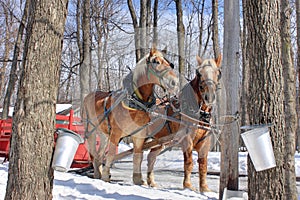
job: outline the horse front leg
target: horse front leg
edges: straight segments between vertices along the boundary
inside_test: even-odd
[[[147,184],[151,187],[157,187],[157,184],[155,183],[154,176],[154,165],[156,161],[157,156],[158,156],[161,151],[162,147],[161,146],[156,148],[151,149],[151,150],[148,155],[147,158],[148,169],[147,172]]]
[[[96,144],[97,140],[96,142],[97,135],[94,133],[87,138],[87,148],[89,152],[90,158],[91,158],[94,170],[94,177],[95,179],[99,179],[101,178],[102,166],[101,157],[100,159],[98,152],[97,154]]]
[[[116,156],[116,151],[117,145],[114,143],[110,141],[109,142],[108,151],[106,157],[105,166],[104,166],[102,171],[102,175],[101,179],[104,181],[109,182],[110,180],[111,175],[110,174],[110,169],[112,164],[114,160],[115,154]]]
[[[206,181],[207,177],[207,156],[205,156],[201,158],[200,157],[198,158],[199,172],[199,184],[200,192],[209,192],[211,191],[208,186]]]
[[[133,141],[134,145],[133,162],[133,183],[136,185],[145,185],[145,181],[143,181],[142,177],[141,166],[143,158],[143,150],[142,150],[144,142],[144,138],[135,138],[134,136]]]
[[[192,185],[191,180],[191,175],[193,168],[193,160],[192,155],[193,145],[192,140],[190,136],[188,136],[184,138],[181,143],[181,147],[183,152],[184,160],[184,175],[183,186],[184,188],[188,188],[192,190],[196,190],[195,189]]]
[[[201,143],[200,146],[201,147],[198,151],[198,164],[199,170],[198,168],[199,174],[199,186],[200,192],[211,192],[207,184],[207,170],[208,158],[208,154],[210,146],[210,138],[207,138],[202,145]]]
[[[193,169],[193,165],[192,150],[187,150],[183,153],[184,157],[184,177],[183,186],[184,188],[188,188],[192,190],[196,190],[195,189],[192,185],[191,180],[191,174]]]

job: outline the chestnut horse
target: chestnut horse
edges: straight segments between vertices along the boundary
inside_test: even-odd
[[[138,62],[131,76],[127,77],[128,80],[122,82],[130,86],[124,87],[118,92],[107,92],[99,91],[93,92],[86,96],[83,103],[83,108],[81,113],[84,125],[86,129],[86,135],[90,156],[93,162],[94,172],[94,178],[100,178],[105,181],[110,181],[110,169],[116,152],[116,148],[121,138],[131,135],[134,143],[133,168],[133,183],[139,185],[144,184],[141,172],[141,166],[143,151],[142,149],[147,133],[144,128],[150,120],[149,114],[146,110],[154,105],[156,100],[154,93],[154,86],[158,85],[165,89],[168,93],[176,93],[179,89],[179,80],[173,69],[173,64],[164,58],[162,53],[152,46],[149,54]],[[100,135],[100,146],[97,151],[96,144],[97,135]]]
[[[198,55],[197,58],[198,66],[196,70],[196,75],[194,79],[184,86],[179,95],[179,101],[175,99],[170,101],[166,108],[168,116],[174,117],[177,120],[181,120],[181,123],[172,120],[168,121],[162,129],[154,137],[157,139],[174,134],[173,140],[177,140],[182,149],[184,157],[184,176],[183,187],[195,190],[191,183],[191,174],[193,167],[192,151],[196,150],[198,154],[199,174],[199,188],[200,192],[205,192],[210,191],[206,182],[207,170],[207,158],[210,147],[210,133],[209,129],[194,128],[188,125],[187,126],[181,125],[187,122],[196,122],[203,126],[209,126],[211,119],[211,112],[216,99],[216,92],[218,83],[221,76],[220,65],[221,67],[221,54],[216,60],[212,59],[202,60]],[[157,147],[150,150],[148,157],[148,164],[147,181],[149,185],[155,185],[153,168],[156,160],[156,156],[161,152],[162,147]],[[174,107],[179,110],[178,112],[174,111]]]

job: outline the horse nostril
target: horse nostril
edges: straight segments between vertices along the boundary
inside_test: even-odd
[[[208,103],[209,99],[209,95],[206,94],[204,97],[205,101],[207,101]]]
[[[175,87],[176,83],[174,80],[171,80],[170,82],[170,86]]]
[[[211,103],[214,102],[215,98],[215,95],[213,94],[205,94],[204,99],[207,103]]]

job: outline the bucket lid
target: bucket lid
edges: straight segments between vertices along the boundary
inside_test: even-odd
[[[78,142],[81,143],[85,142],[84,141],[84,140],[80,135],[73,131],[65,128],[57,128],[57,131],[56,131],[58,135],[61,134],[65,133],[73,135],[77,138],[78,138]]]

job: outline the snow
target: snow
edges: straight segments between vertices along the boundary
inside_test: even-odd
[[[179,200],[187,199],[191,200],[196,199],[213,199],[215,200],[219,198],[218,189],[219,191],[219,176],[213,175],[208,175],[207,181],[209,186],[214,192],[201,193],[197,191],[193,191],[188,189],[182,189],[183,173],[183,156],[180,150],[173,149],[164,153],[158,157],[155,167],[155,177],[158,188],[151,188],[147,186],[137,186],[132,184],[132,156],[127,157],[119,162],[115,163],[111,170],[112,178],[112,182],[109,183],[72,173],[66,173],[55,171],[54,176],[53,200],[80,200],[123,199],[137,200],[152,199],[174,199]],[[6,188],[8,168],[8,162],[2,163],[4,158],[0,158],[0,200],[4,199]],[[208,158],[208,172],[220,172],[220,152],[210,152]],[[242,151],[239,155],[239,170],[240,174],[247,174],[247,153]],[[195,151],[193,155],[194,161],[194,168],[191,179],[194,187],[198,188],[198,175],[197,170],[198,166],[196,161],[197,157]],[[244,199],[247,198],[247,177],[244,176],[239,178],[239,189],[243,194]],[[295,161],[296,175],[300,177],[300,154],[296,152]],[[143,174],[143,178],[146,179],[147,162],[146,157],[148,152],[145,152],[142,166]],[[125,144],[121,144],[118,151],[123,151],[131,148]],[[300,183],[297,182],[298,191],[300,191]],[[234,199],[243,199],[242,197]]]
[[[72,104],[56,104],[56,113],[59,113],[72,107]]]
[[[72,107],[72,104],[56,104],[56,113],[59,113]],[[12,117],[13,116],[14,108],[15,107],[9,107],[9,112],[8,116]],[[3,108],[0,108],[0,114],[3,110]]]

